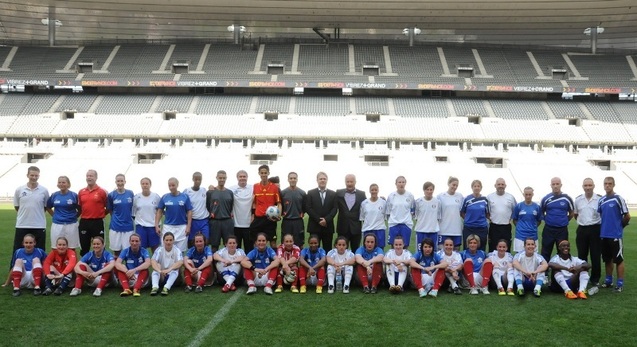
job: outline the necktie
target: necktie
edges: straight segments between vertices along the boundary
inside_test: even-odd
[[[325,191],[320,191],[321,202],[323,206],[324,203],[325,197]]]

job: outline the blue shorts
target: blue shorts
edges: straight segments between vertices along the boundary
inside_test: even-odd
[[[191,223],[191,229],[190,233],[188,237],[188,240],[194,240],[195,235],[199,232],[200,232],[204,235],[206,240],[209,240],[209,226],[208,219],[193,219]]]
[[[393,246],[394,238],[399,235],[402,236],[404,242],[404,246],[405,250],[410,245],[411,233],[411,228],[404,224],[396,224],[398,225],[391,226],[389,229],[389,244]]]
[[[140,235],[141,240],[141,248],[155,248],[161,244],[160,236],[156,232],[155,227],[146,227],[139,225],[135,225],[135,229],[136,233]]]
[[[377,242],[377,246],[383,249],[386,245],[386,232],[383,228],[378,230],[372,230],[364,231],[363,234],[363,241],[365,237],[365,236],[369,234],[372,234],[376,236]]]
[[[454,247],[459,247],[462,243],[462,236],[458,236],[442,235],[438,234],[438,242],[436,242],[440,245],[442,245],[446,239],[450,239],[453,241]]]
[[[415,250],[417,251],[421,249],[421,245],[423,241],[425,238],[429,238],[433,241],[434,245],[433,249],[436,251],[438,247],[437,248],[438,242],[437,244],[438,238],[438,234],[437,232],[431,233],[420,232],[416,232],[417,249]]]

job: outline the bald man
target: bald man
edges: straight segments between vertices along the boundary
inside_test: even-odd
[[[551,179],[551,193],[547,194],[541,201],[540,206],[541,212],[544,217],[545,224],[542,233],[542,245],[541,254],[547,262],[550,260],[554,244],[557,250],[558,243],[563,240],[568,240],[568,227],[569,221],[574,217],[574,204],[572,198],[561,191],[562,183],[560,177],[555,177]]]
[[[343,236],[349,239],[350,249],[356,250],[360,246],[362,231],[362,223],[360,220],[360,212],[361,204],[366,198],[366,192],[356,189],[356,176],[348,173],[345,177],[345,188],[337,190],[336,195],[336,203],[338,211],[337,226],[337,232],[338,236]]]
[[[490,212],[490,221],[488,238],[489,252],[496,250],[499,240],[506,240],[508,249],[511,249],[512,227],[510,222],[513,211],[517,204],[516,200],[511,194],[506,192],[506,181],[502,178],[498,178],[494,185],[496,191],[487,196]]]
[[[574,201],[574,215],[577,221],[578,226],[576,232],[576,242],[578,254],[577,257],[587,262],[590,251],[591,276],[590,279],[591,288],[588,293],[592,295],[597,292],[597,288],[601,275],[601,247],[600,230],[601,218],[597,210],[601,196],[594,193],[595,186],[594,181],[590,178],[583,179],[582,188],[585,193],[576,197]]]

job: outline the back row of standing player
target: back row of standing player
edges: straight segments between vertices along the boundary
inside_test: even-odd
[[[573,200],[561,191],[561,179],[556,177],[551,180],[551,192],[544,197],[539,205],[533,202],[533,187],[524,188],[524,201],[519,203],[507,192],[505,180],[499,177],[495,183],[496,191],[486,196],[481,195],[482,184],[478,179],[471,182],[472,194],[464,197],[457,190],[459,182],[455,177],[448,178],[448,190],[434,197],[434,183],[426,182],[423,186],[424,196],[417,199],[405,189],[406,179],[402,175],[395,180],[396,188],[386,199],[378,195],[379,189],[375,183],[370,186],[370,197],[356,187],[356,177],[350,174],[345,177],[345,188],[335,191],[327,189],[328,175],[322,171],[317,174],[317,188],[305,192],[296,186],[298,175],[293,172],[288,174],[289,187],[281,191],[269,176],[269,166],[263,165],[258,168],[260,181],[252,186],[247,185],[248,173],[242,170],[237,173],[238,185],[226,189],[227,172],[217,171],[217,187],[201,188],[202,173],[193,173],[193,186],[179,191],[179,180],[171,177],[168,182],[169,193],[161,196],[151,191],[152,182],[148,177],[141,180],[141,193],[136,194],[125,188],[126,181],[123,173],[116,176],[116,189],[109,193],[97,185],[97,172],[89,169],[86,175],[87,186],[76,193],[70,191],[69,177],[59,176],[58,191],[49,196],[47,189],[38,184],[39,172],[38,167],[28,167],[28,184],[17,188],[14,199],[17,215],[14,251],[20,247],[25,234],[34,234],[38,245],[45,245],[46,225],[45,210],[52,214],[51,241],[53,249],[58,236],[68,238],[70,248],[80,247],[81,256],[89,252],[93,236],[104,236],[104,217],[110,212],[109,244],[116,257],[122,249],[128,247],[130,235],[135,231],[140,235],[142,247],[156,249],[161,243],[160,236],[168,231],[173,234],[176,247],[183,253],[199,231],[205,235],[215,252],[230,235],[236,235],[239,246],[250,252],[259,233],[264,233],[272,247],[276,248],[276,222],[282,219],[281,235],[292,234],[296,246],[303,246],[306,232],[318,235],[321,246],[328,252],[332,247],[335,217],[337,234],[349,240],[351,249],[358,249],[363,235],[374,234],[384,249],[386,238],[386,221],[389,226],[389,245],[399,234],[408,249],[413,228],[418,244],[430,237],[438,245],[451,238],[456,249],[473,233],[480,238],[481,249],[496,250],[498,241],[505,240],[509,248],[512,238],[511,220],[516,227],[513,252],[523,252],[526,238],[538,239],[538,226],[545,221],[542,237],[542,255],[548,262],[555,244],[568,239],[568,222],[575,216],[578,222],[577,240],[579,258],[586,260],[590,251],[592,269],[591,282],[595,287],[600,279],[600,254],[606,265],[605,285],[612,284],[613,263],[617,265],[618,287],[623,285],[623,228],[630,218],[625,201],[614,192],[614,179],[608,176],[604,181],[605,196],[593,194],[594,184],[591,178],[584,179],[584,193]],[[267,218],[266,209],[275,204],[282,212],[279,218]],[[307,229],[304,224],[305,213],[308,217]]]

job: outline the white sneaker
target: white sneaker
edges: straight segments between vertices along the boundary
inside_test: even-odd
[[[343,294],[348,294],[350,292],[349,285],[345,285],[343,288]]]
[[[587,292],[589,296],[590,294],[591,296],[597,294],[599,291],[599,287],[595,285],[595,286],[590,287]]]
[[[274,294],[273,293],[273,291],[271,287],[266,286],[265,288],[264,286],[264,293],[270,295]]]
[[[82,291],[80,290],[82,289],[75,288],[74,287],[70,293],[70,296],[76,296],[80,295]]]
[[[470,291],[470,295],[478,295],[479,293],[478,289],[476,287],[472,287]]]
[[[483,287],[482,289],[481,287],[482,294],[487,295],[491,294],[490,293],[488,289],[488,287]]]
[[[102,293],[102,289],[98,288],[97,287],[93,293],[93,296],[96,297],[100,297]]]
[[[427,296],[427,291],[423,288],[422,288],[418,290],[419,294],[419,297],[422,298]]]
[[[257,292],[257,288],[254,286],[249,286],[248,290],[247,290],[246,294],[249,295],[253,294]]]

